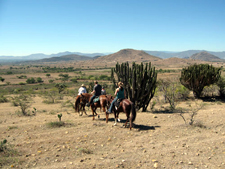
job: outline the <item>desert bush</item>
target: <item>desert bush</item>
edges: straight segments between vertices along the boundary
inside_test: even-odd
[[[21,111],[16,112],[18,113],[19,116],[21,114],[25,116],[36,115],[31,113],[28,111],[28,107],[29,109],[31,105],[31,98],[27,95],[20,95],[18,96],[12,97],[12,102],[14,106],[19,106]]]
[[[60,93],[66,89],[64,88],[68,88],[67,87],[64,83],[58,83],[54,86],[58,89],[58,93]]]
[[[36,81],[38,82],[36,83],[40,83],[44,82],[41,77],[37,77]]]
[[[73,77],[75,78],[71,78],[70,81],[74,83],[77,83],[77,78]]]
[[[25,75],[21,75],[16,77],[19,79],[26,79],[28,77]]]
[[[60,78],[61,76],[60,80],[63,82],[68,81],[70,77],[69,76],[68,74],[59,74]]]
[[[36,81],[32,76],[32,78],[29,78],[25,81],[29,84],[37,83],[36,82]]]
[[[168,102],[170,105],[170,109],[173,110],[175,109],[177,103],[176,102],[180,100],[184,100],[187,99],[190,92],[189,90],[182,85],[176,82],[176,79],[170,80],[172,79],[168,79],[164,80],[160,79],[157,83],[158,83],[158,88],[163,94],[165,102]]]
[[[46,77],[50,77],[51,76],[48,72],[46,75]]]
[[[219,88],[219,93],[221,97],[225,97],[225,78],[223,77],[222,77],[216,82],[218,83],[216,83]]]
[[[52,104],[56,103],[56,100],[59,96],[57,89],[53,89],[55,88],[52,89],[49,91],[44,92],[44,95],[43,93],[45,100],[42,102],[48,104]]]
[[[92,80],[95,78],[94,75],[89,75],[87,78],[87,79]]]
[[[198,111],[202,109],[204,106],[204,104],[198,104],[195,100],[195,104],[193,107],[190,103],[190,106],[189,104],[190,110],[179,109],[180,113],[179,114],[182,118],[184,120],[185,124],[193,125],[196,120],[195,119],[196,116]],[[188,114],[189,116],[189,118],[185,118],[184,113]],[[197,124],[196,125],[197,127]]]
[[[0,76],[0,81],[4,82],[5,79],[1,77]]]
[[[202,96],[205,97],[214,97],[219,95],[219,87],[216,85],[211,85],[209,86],[205,86],[202,92]]]
[[[9,101],[8,100],[2,93],[0,96],[0,103],[4,103]]]
[[[200,65],[195,64],[186,68],[183,68],[181,72],[181,76],[180,81],[182,85],[183,85],[190,90],[192,90],[195,96],[195,97],[200,98],[200,97],[205,86],[208,86],[217,82],[220,78],[221,72],[221,68],[216,68],[207,64],[198,64]]]
[[[55,122],[51,122],[47,123],[47,127],[52,128],[60,127],[65,126],[65,123],[61,121],[57,121]]]
[[[22,82],[20,82],[19,85],[26,85],[26,83]]]
[[[53,80],[49,80],[49,83],[53,83],[55,81]]]
[[[18,160],[16,156],[18,155],[18,152],[14,149],[12,145],[8,143],[8,142],[5,138],[4,140],[0,142],[0,168],[7,165],[18,162]]]

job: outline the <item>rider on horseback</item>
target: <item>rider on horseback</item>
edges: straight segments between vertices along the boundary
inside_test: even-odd
[[[112,113],[112,109],[115,102],[119,99],[125,99],[125,97],[126,93],[124,87],[123,89],[123,84],[124,83],[120,82],[118,83],[118,87],[115,92],[115,96],[116,96],[114,100],[112,102],[109,109],[108,108],[107,113]]]
[[[92,92],[91,92],[93,95],[90,100],[90,102],[89,102],[85,105],[89,107],[91,103],[92,104],[93,103],[93,99],[96,97],[101,95],[101,88],[102,90],[101,84],[100,86],[96,80],[94,83],[95,85]]]
[[[83,93],[87,93],[86,87],[83,83],[80,88],[78,90],[78,95],[81,95]]]

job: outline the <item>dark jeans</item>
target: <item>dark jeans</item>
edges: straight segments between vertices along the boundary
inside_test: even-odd
[[[97,96],[93,95],[90,100],[90,104],[94,103],[93,102],[93,99]]]

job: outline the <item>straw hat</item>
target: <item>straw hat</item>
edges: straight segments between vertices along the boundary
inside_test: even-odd
[[[81,86],[82,87],[86,87],[83,83]]]
[[[123,83],[121,82],[119,82],[118,85],[119,86],[123,87]]]

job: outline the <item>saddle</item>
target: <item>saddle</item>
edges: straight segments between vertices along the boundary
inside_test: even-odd
[[[114,105],[116,108],[117,110],[119,108],[120,104],[123,99],[119,98],[121,99],[117,99],[115,103],[114,101]]]

